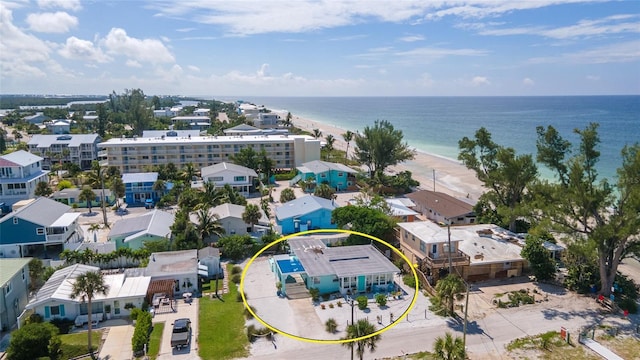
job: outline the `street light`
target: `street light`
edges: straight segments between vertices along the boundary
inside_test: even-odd
[[[346,301],[351,307],[351,324],[353,327],[354,323],[354,309],[355,303],[354,299],[350,296],[347,296]],[[350,347],[351,347],[351,360],[355,359],[354,358],[354,345],[356,345],[352,343]]]

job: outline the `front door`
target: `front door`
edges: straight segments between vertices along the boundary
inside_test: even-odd
[[[366,289],[366,279],[364,275],[360,276],[358,276],[358,292],[364,292]]]

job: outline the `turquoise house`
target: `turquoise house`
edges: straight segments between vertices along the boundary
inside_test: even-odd
[[[332,221],[331,216],[334,209],[338,207],[334,201],[311,195],[306,195],[283,204],[275,209],[276,223],[280,228],[280,233],[284,235],[315,229],[335,229],[336,225]]]
[[[316,185],[323,184],[327,184],[337,191],[342,191],[346,190],[350,187],[354,186],[355,182],[355,177],[356,171],[345,165],[338,163],[334,163],[317,160],[304,163],[297,167],[298,175],[292,180],[293,184],[302,180],[314,180]],[[316,186],[312,186],[307,189],[312,189]]]
[[[286,297],[290,291],[303,286],[307,289],[318,288],[320,295],[327,294],[356,295],[362,293],[387,293],[395,290],[394,275],[401,271],[377,249],[371,245],[339,246],[328,246],[321,240],[312,236],[305,236],[288,240],[292,254],[274,256],[271,260],[272,268],[277,280],[282,284],[281,291]]]

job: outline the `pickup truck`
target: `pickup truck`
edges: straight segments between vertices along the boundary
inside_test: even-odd
[[[191,337],[191,323],[190,319],[186,318],[176,319],[173,325],[173,329],[171,337],[171,347],[173,348],[180,349],[184,347],[189,346]]]

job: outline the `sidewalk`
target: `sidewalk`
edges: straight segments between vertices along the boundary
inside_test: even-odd
[[[111,326],[109,329],[108,335],[99,353],[99,359],[104,360],[110,359],[117,360],[124,360],[133,359],[131,341],[134,330],[134,326],[130,324],[125,325]]]

